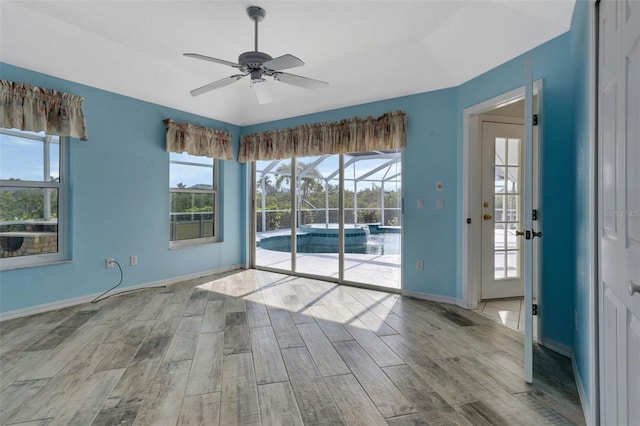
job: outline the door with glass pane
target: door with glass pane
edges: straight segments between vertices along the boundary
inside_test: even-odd
[[[519,124],[511,124],[488,122],[482,122],[483,157],[482,180],[482,285],[481,298],[486,299],[519,297],[524,295],[522,240],[515,232],[522,229],[523,178],[523,154],[524,126]]]
[[[400,152],[374,152],[344,154],[344,195],[345,199],[344,218],[345,235],[344,280],[351,283],[371,285],[400,289],[402,209],[402,165]],[[368,243],[364,246],[359,246],[358,241],[364,236]]]
[[[339,279],[339,253],[340,249],[339,232],[339,190],[340,186],[339,173],[339,155],[325,155],[321,156],[296,158],[296,189],[297,193],[295,213],[298,225],[296,243],[295,272],[303,274],[335,278]]]
[[[391,150],[337,155],[327,155],[255,162],[255,249],[252,265],[258,268],[283,271],[357,285],[377,286],[396,289],[400,289],[402,210],[402,150]]]
[[[292,204],[295,185],[292,172],[292,159],[268,161],[259,161],[255,163],[255,242],[256,243],[254,261],[255,266],[292,272],[292,229],[295,229],[294,219],[292,215]]]

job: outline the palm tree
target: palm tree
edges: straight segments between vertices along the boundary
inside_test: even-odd
[[[318,191],[322,191],[323,187],[321,181],[323,177],[316,167],[306,172],[304,176],[299,175],[308,168],[307,164],[301,161],[296,161],[296,187],[298,198],[298,223],[301,223],[302,216],[301,212],[303,203],[308,198],[311,193]],[[280,166],[275,170],[276,180],[275,184],[279,191],[283,183],[290,187],[291,185],[291,162],[280,164]]]
[[[324,190],[321,181],[323,177],[317,169],[315,168],[307,172],[304,176],[300,177],[300,174],[307,168],[307,164],[301,161],[296,161],[296,170],[298,185],[298,193],[302,198],[306,198],[312,191]],[[276,179],[275,185],[279,191],[283,183],[290,187],[291,181],[291,163],[281,164],[275,171]]]
[[[276,190],[276,188],[273,184],[271,180],[271,178],[268,174],[266,175],[262,175],[261,179],[257,181],[257,189],[260,190],[264,187],[265,191],[264,197],[265,196],[273,194]]]

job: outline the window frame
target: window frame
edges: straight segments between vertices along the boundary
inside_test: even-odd
[[[219,181],[221,162],[219,159],[212,159],[213,165],[211,166],[200,163],[171,159],[171,152],[168,156],[169,176],[169,227],[170,231],[169,238],[169,249],[177,249],[189,247],[217,243],[221,241],[219,228],[220,220],[219,208],[220,204]],[[175,212],[172,212],[171,197],[171,193],[204,194],[212,194],[214,198],[213,209],[213,236],[178,240],[172,240],[171,229],[171,215]],[[212,189],[171,188],[171,164],[177,164],[195,167],[212,167]],[[197,156],[206,158],[206,156]]]
[[[8,180],[0,179],[0,188],[31,188],[56,189],[58,193],[57,228],[57,240],[58,248],[57,252],[5,258],[0,258],[0,270],[26,268],[70,261],[71,255],[69,248],[69,203],[68,199],[69,185],[68,167],[69,147],[69,138],[64,136],[57,136],[59,147],[59,182],[21,180]],[[0,133],[12,136],[39,141],[47,143],[46,139],[55,135],[46,135],[42,136],[17,130],[0,127]]]

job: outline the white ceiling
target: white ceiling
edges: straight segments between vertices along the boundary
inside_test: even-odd
[[[575,0],[520,1],[450,0],[411,1],[243,1],[0,1],[0,61],[117,93],[239,125],[251,124],[444,88],[458,85],[568,30]],[[269,80],[275,100],[272,104],[259,106],[246,78],[226,87],[193,98],[189,90],[238,72],[230,67],[183,57],[182,52],[194,52],[235,62],[240,53],[253,50],[253,23],[244,12],[250,4],[266,8],[267,16],[259,26],[259,50],[276,57],[289,52],[307,62],[304,67],[292,69],[293,73],[330,82],[330,88],[322,92],[315,92]]]

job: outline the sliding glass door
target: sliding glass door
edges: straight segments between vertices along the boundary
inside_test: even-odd
[[[402,195],[402,151],[395,150],[339,155],[329,155],[254,162],[255,190],[255,245],[252,263],[254,267],[328,279],[332,281],[397,289],[401,286],[401,265]]]
[[[347,244],[345,254],[344,280],[356,283],[369,284],[386,287],[400,288],[400,266],[401,262],[400,243],[402,225],[401,160],[396,151],[389,153],[359,153],[344,156],[345,183],[344,187],[345,199],[345,240]],[[367,236],[367,244],[363,247],[359,246],[357,234],[364,231]],[[356,235],[351,244],[350,235]]]
[[[286,159],[273,161],[260,161],[253,163],[256,169],[255,196],[255,237],[256,245],[254,263],[256,267],[263,267],[292,272],[292,229],[295,229],[292,212],[292,199],[295,193],[292,189],[290,172],[293,159]]]
[[[337,173],[340,155],[326,155],[328,156],[296,158],[297,199],[296,212],[298,221],[295,265],[298,273],[339,279],[339,223],[339,173]]]

